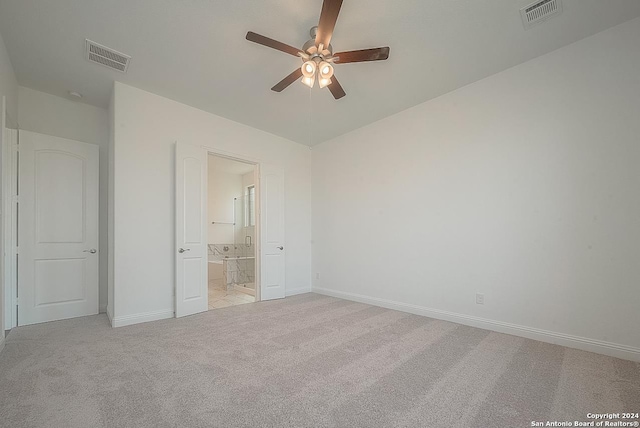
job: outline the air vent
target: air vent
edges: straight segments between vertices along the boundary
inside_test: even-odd
[[[86,39],[86,58],[90,61],[124,73],[127,71],[131,57],[122,53],[96,43],[90,40]]]
[[[529,29],[531,27],[544,21],[550,17],[562,12],[562,5],[561,0],[541,0],[521,9],[521,13],[522,19],[525,29]]]

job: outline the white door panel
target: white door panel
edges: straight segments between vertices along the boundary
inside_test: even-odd
[[[203,148],[177,142],[176,147],[176,310],[176,317],[186,316],[208,310],[207,257],[207,198],[207,152]]]
[[[35,260],[35,292],[34,294],[36,307],[51,304],[80,301],[85,298],[84,281],[85,273],[87,268],[85,259]]]
[[[266,164],[260,164],[260,181],[261,191],[259,195],[261,215],[261,234],[263,238],[261,244],[261,300],[271,300],[285,297],[285,258],[284,235],[284,174],[281,168]]]
[[[47,243],[83,243],[85,238],[85,213],[83,207],[85,201],[84,192],[85,159],[65,152],[39,150],[35,152],[36,228],[36,242],[40,244]]]
[[[87,315],[98,314],[98,146],[20,130],[19,221],[19,260],[18,283],[19,306],[18,323],[23,325]]]

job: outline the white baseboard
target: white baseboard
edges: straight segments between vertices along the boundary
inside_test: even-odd
[[[111,318],[112,327],[121,327],[141,323],[160,320],[174,317],[174,310],[163,310],[161,311],[157,311],[116,317]]]
[[[378,298],[357,294],[317,287],[313,287],[312,292],[401,311],[479,328],[526,338],[615,357],[633,361],[640,362],[640,349],[628,346],[560,333],[467,315],[461,314]]]
[[[309,287],[301,287],[303,288],[286,289],[285,292],[285,296],[287,297],[300,294],[309,293],[313,290]]]

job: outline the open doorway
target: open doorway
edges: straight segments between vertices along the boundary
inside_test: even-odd
[[[256,170],[255,165],[215,155],[208,154],[207,210],[208,214],[207,235],[207,255],[208,305],[209,310],[256,302],[259,298],[256,285]]]
[[[209,310],[209,264],[219,272],[212,272],[212,279],[220,279],[220,261],[222,261],[222,277],[227,279],[222,290],[227,294],[243,293],[245,302],[270,300],[285,298],[285,260],[286,254],[284,242],[284,172],[281,167],[256,160],[248,160],[230,154],[220,153],[217,149],[176,142],[175,183],[175,317],[182,317]],[[224,163],[244,169],[235,173],[242,177],[240,190],[236,185],[235,195],[221,196],[220,212],[214,203],[216,197],[209,196],[209,164],[210,154],[227,161],[232,160],[235,164]],[[235,269],[245,269],[245,276],[234,276],[234,259],[241,261]],[[225,236],[209,237],[210,230],[224,230]],[[245,304],[239,299],[226,298],[228,305]],[[211,188],[218,188],[214,179]],[[211,169],[214,176],[216,169],[215,164]],[[235,202],[234,198],[242,200],[242,204]],[[253,184],[248,181],[253,176]]]

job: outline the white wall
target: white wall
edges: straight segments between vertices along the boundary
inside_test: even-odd
[[[4,94],[6,98],[7,113],[9,117],[7,126],[14,129],[17,128],[18,116],[18,85],[16,77],[3,40],[0,34],[0,100]]]
[[[114,228],[114,319],[119,325],[171,316],[174,310],[175,256],[174,227],[175,141],[198,145],[207,145],[235,156],[282,166],[285,171],[285,192],[286,276],[287,292],[297,289],[310,289],[310,239],[311,235],[310,200],[310,152],[308,148],[284,139],[144,91],[116,82],[114,89],[115,98],[114,121]]]
[[[553,341],[636,359],[640,358],[640,104],[640,19],[636,19],[315,147],[313,151],[313,264],[314,290]],[[475,293],[484,293],[485,305],[475,304]]]
[[[234,198],[242,198],[242,175],[230,173],[216,168],[214,158],[210,156],[208,168],[208,244],[233,244],[235,241],[235,229],[242,226],[225,223],[235,223],[234,212]],[[216,225],[211,223],[216,221]]]
[[[24,87],[19,87],[19,112],[18,117],[21,129],[79,141],[99,146],[99,169],[99,261],[100,265],[99,280],[100,297],[99,302],[101,311],[106,310],[107,300],[108,263],[107,242],[107,225],[108,179],[108,142],[109,138],[108,115],[107,110],[45,93]]]

